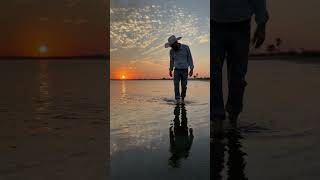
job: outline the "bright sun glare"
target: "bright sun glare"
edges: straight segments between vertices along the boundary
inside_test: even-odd
[[[123,75],[122,74],[121,79],[126,79],[126,77],[127,76]]]
[[[45,45],[41,45],[38,49],[39,53],[43,54],[48,52],[48,47]]]

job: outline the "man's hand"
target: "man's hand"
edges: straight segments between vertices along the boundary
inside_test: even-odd
[[[190,78],[193,74],[193,69],[191,69],[189,73]]]
[[[169,76],[172,77],[172,70],[169,70]]]
[[[260,24],[258,25],[254,34],[254,36],[252,42],[254,44],[255,48],[259,48],[263,43],[265,41],[266,31],[265,33],[266,26],[265,22],[264,24]]]

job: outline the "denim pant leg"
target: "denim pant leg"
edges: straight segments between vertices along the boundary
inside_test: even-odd
[[[176,101],[178,99],[180,99],[180,81],[181,77],[179,71],[177,70],[174,71],[174,77],[173,79],[174,83],[174,87],[175,97]]]
[[[214,118],[216,116],[220,116],[225,114],[223,95],[222,82],[222,70],[225,57],[226,49],[226,35],[224,29],[216,26],[216,28],[214,25],[213,30],[214,28],[211,38],[213,44],[211,48],[211,56],[210,69],[211,85],[210,90],[211,88],[211,93],[210,97],[211,109],[210,108],[211,114],[211,118]]]
[[[185,98],[187,89],[188,74],[188,70],[184,70],[180,72],[181,80],[181,87],[182,89],[181,94],[181,98]]]
[[[243,99],[245,88],[247,84],[246,79],[245,81],[245,76],[247,72],[248,60],[248,56],[250,41],[250,24],[246,24],[242,27],[238,29],[240,30],[231,33],[231,43],[229,48],[227,52],[228,80],[228,84],[229,88],[227,104],[225,109],[230,113],[238,113],[242,112],[243,106]]]

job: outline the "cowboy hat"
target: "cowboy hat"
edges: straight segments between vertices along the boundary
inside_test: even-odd
[[[169,47],[177,41],[181,39],[183,37],[178,37],[178,38],[173,35],[168,38],[168,42],[165,44],[165,48],[168,48]]]

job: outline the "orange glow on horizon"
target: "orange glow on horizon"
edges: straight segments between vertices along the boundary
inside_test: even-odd
[[[110,79],[121,80],[125,80],[144,79],[163,79],[163,78],[167,79],[171,79],[173,77],[170,77],[167,71],[167,69],[161,69],[155,73],[145,72],[141,70],[137,71],[139,70],[134,71],[132,70],[112,69],[111,67],[110,72]],[[206,69],[202,70],[201,68],[201,71],[196,71],[195,70],[194,75],[198,74],[197,78],[204,78],[209,77],[209,73],[207,73]],[[195,77],[188,77],[192,79]],[[147,66],[146,69],[149,69]]]
[[[66,31],[62,28],[64,26],[54,26],[50,24],[46,26],[35,24],[34,27],[23,28],[24,30],[12,37],[8,43],[5,54],[21,56],[39,57],[62,56],[74,56],[90,54],[96,54],[96,52],[92,52],[85,47],[84,43],[78,43],[84,40],[82,39],[73,39],[74,36],[70,36],[70,32]],[[36,26],[42,27],[38,29],[35,29]]]

